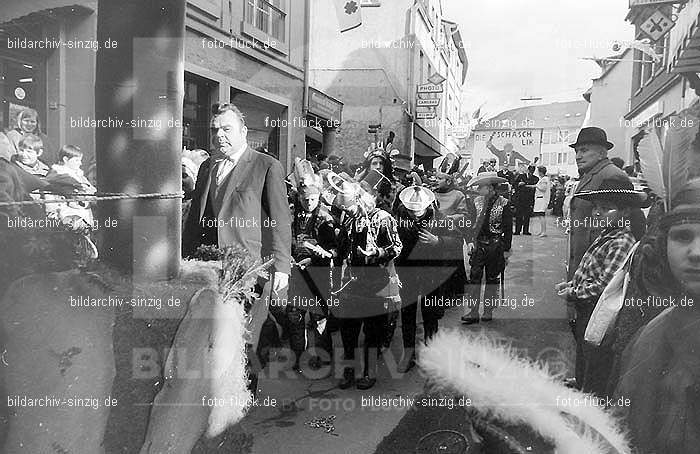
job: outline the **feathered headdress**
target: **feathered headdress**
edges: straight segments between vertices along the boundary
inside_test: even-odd
[[[692,154],[697,146],[695,142],[700,124],[700,119],[697,114],[698,104],[696,106],[668,119],[669,128],[666,132],[663,144],[655,128],[649,128],[639,143],[637,148],[641,169],[641,178],[644,182],[664,203],[667,211],[670,206],[670,202],[685,183],[689,180]]]
[[[483,335],[469,335],[453,330],[439,332],[420,354],[419,364],[434,386],[455,390],[469,398],[476,412],[485,418],[494,418],[508,424],[527,424],[545,439],[556,446],[556,452],[564,454],[631,454],[631,449],[615,418],[601,408],[593,404],[592,396],[567,388],[542,365],[518,356],[509,346]]]

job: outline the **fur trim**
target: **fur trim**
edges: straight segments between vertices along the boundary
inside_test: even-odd
[[[439,332],[428,346],[421,349],[419,364],[429,378],[438,387],[454,389],[470,398],[476,411],[486,417],[493,418],[512,424],[528,424],[544,438],[554,443],[558,452],[566,454],[603,454],[612,453],[629,454],[631,450],[617,420],[601,408],[593,405],[574,405],[574,402],[591,402],[592,396],[567,388],[543,366],[517,355],[509,345],[481,334],[471,335],[452,330]]]

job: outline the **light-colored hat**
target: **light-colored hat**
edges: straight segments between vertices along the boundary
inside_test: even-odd
[[[429,207],[435,200],[435,194],[428,189],[422,186],[410,186],[402,190],[399,195],[399,199],[407,209],[414,211],[422,211]]]
[[[468,186],[472,186],[489,185],[499,184],[507,182],[506,178],[499,177],[496,172],[482,172],[473,179],[469,181]]]

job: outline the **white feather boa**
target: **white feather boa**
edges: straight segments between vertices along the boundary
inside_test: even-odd
[[[630,453],[631,449],[616,419],[600,407],[593,405],[573,405],[574,402],[590,402],[591,396],[565,387],[557,377],[552,376],[544,366],[518,356],[508,345],[483,335],[471,335],[452,330],[439,332],[428,346],[423,348],[420,354],[419,364],[430,380],[437,386],[456,390],[470,399],[475,410],[484,416],[512,424],[526,424],[555,445],[557,453],[567,454]]]

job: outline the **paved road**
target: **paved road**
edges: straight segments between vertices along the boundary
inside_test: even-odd
[[[271,405],[254,408],[241,424],[197,452],[236,452],[262,454],[283,452],[291,454],[324,453],[334,454],[403,453],[413,452],[418,438],[434,430],[447,428],[459,431],[464,429],[464,415],[456,409],[418,409],[407,406],[382,408],[363,406],[363,400],[373,396],[412,398],[422,394],[425,381],[416,368],[405,375],[391,374],[391,363],[401,357],[400,328],[390,351],[385,352],[378,384],[369,391],[339,390],[334,378],[310,380],[286,370],[261,379],[261,401]],[[572,369],[573,343],[566,321],[565,309],[552,287],[564,278],[565,236],[550,219],[549,237],[514,236],[513,256],[506,272],[505,294],[509,301],[518,301],[517,307],[500,309],[491,323],[465,327],[458,321],[463,309],[457,308],[449,310],[441,322],[441,328],[483,330],[512,340],[514,346],[530,357],[548,361],[553,369]],[[324,418],[335,414],[335,431],[330,435],[322,429],[304,425],[314,418]],[[522,307],[523,298],[531,300],[532,306]],[[340,345],[340,339],[335,339],[335,345]],[[422,338],[422,330],[417,335]]]

